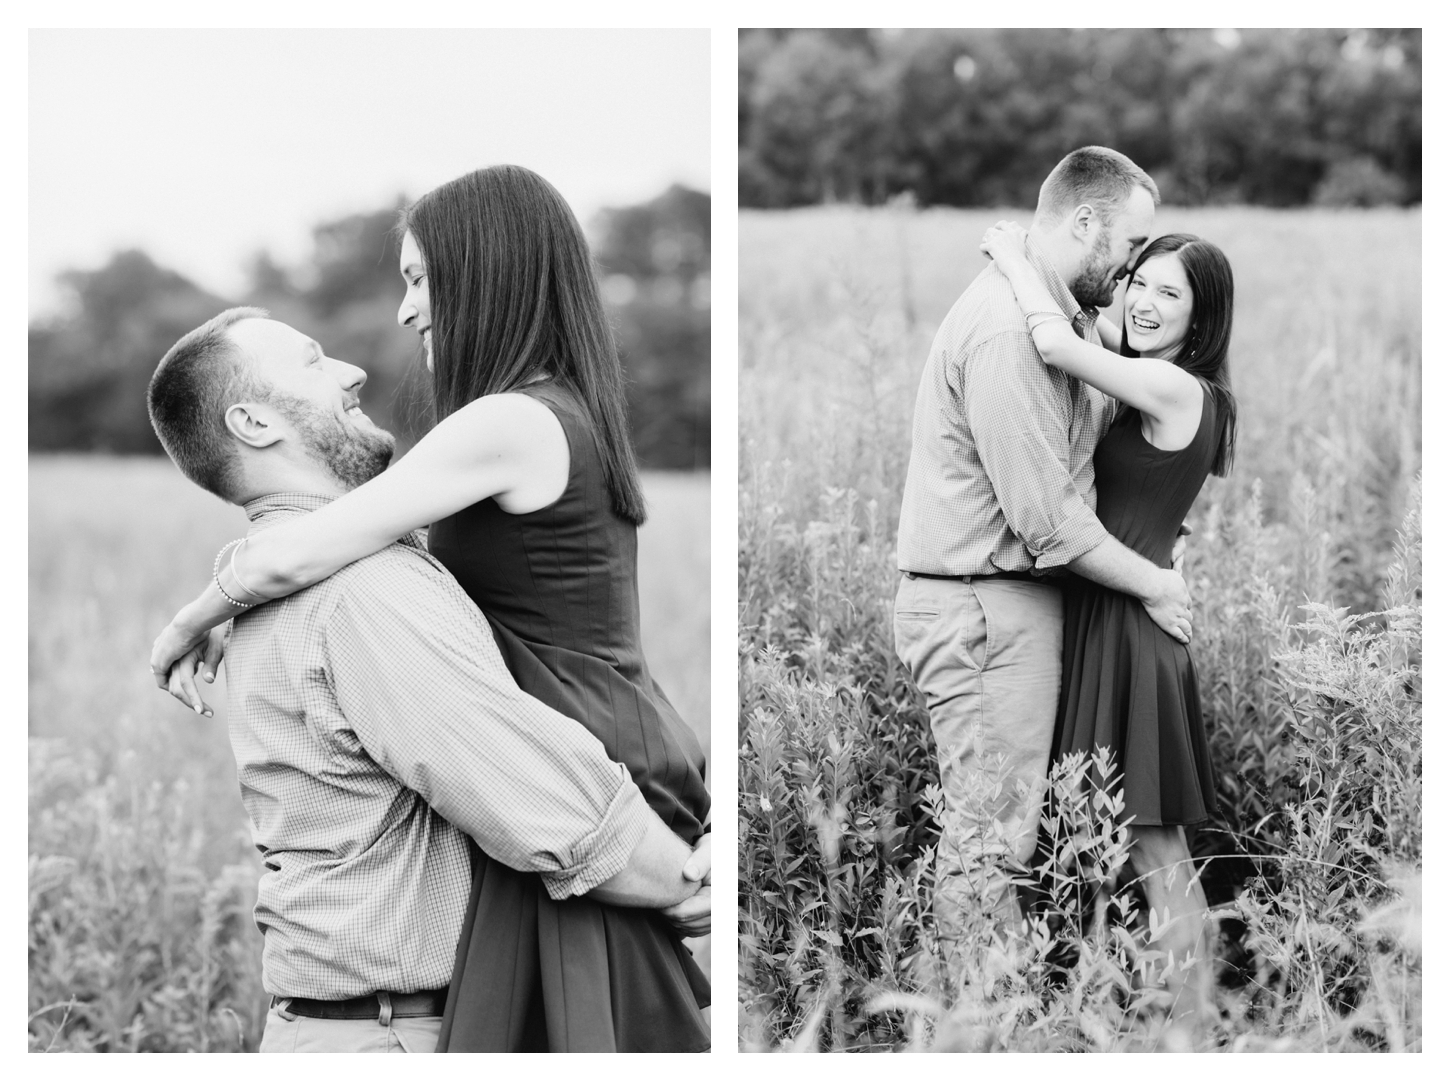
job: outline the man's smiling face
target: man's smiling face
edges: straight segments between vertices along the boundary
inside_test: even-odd
[[[1153,196],[1143,187],[1134,187],[1128,199],[1111,217],[1108,223],[1098,218],[1090,249],[1069,286],[1074,298],[1085,307],[1103,308],[1112,304],[1117,283],[1125,276],[1129,267],[1147,243],[1154,220]]]
[[[258,379],[269,388],[265,401],[281,414],[283,439],[291,438],[347,487],[355,487],[381,472],[390,461],[394,448],[394,436],[375,425],[361,409],[358,394],[367,377],[362,368],[328,357],[317,342],[284,323],[268,319],[245,319],[229,329],[230,338],[248,355]]]

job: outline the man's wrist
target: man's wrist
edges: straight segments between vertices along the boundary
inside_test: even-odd
[[[1153,565],[1148,571],[1144,585],[1144,592],[1139,595],[1139,599],[1146,605],[1151,605],[1162,602],[1169,597],[1171,590],[1171,585],[1168,577],[1172,572]]]

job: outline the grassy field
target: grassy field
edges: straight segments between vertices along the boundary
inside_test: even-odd
[[[893,655],[894,540],[914,396],[931,339],[946,310],[984,264],[976,245],[988,224],[1027,212],[818,208],[784,213],[742,212],[740,223],[740,998],[743,1046],[845,1049],[1136,1049],[1158,1046],[1164,1021],[1148,974],[1156,960],[1134,891],[1117,875],[1125,837],[1073,798],[1072,775],[1061,777],[1053,867],[1076,864],[1117,916],[1094,920],[1079,890],[1039,880],[1051,903],[1028,944],[1002,948],[983,919],[973,958],[980,978],[959,993],[942,985],[930,905],[939,789],[923,704]],[[1228,480],[1210,479],[1193,512],[1188,575],[1196,603],[1195,647],[1224,815],[1194,841],[1219,933],[1217,1049],[1419,1049],[1420,693],[1419,689],[1420,217],[1417,211],[1340,212],[1162,208],[1154,232],[1191,231],[1219,243],[1235,267],[1237,298],[1232,370],[1241,412],[1237,467]]]
[[[243,514],[187,483],[165,459],[32,458],[29,475],[30,603],[30,1045],[32,1050],[253,1050],[265,1015],[259,968],[260,940],[249,914],[260,866],[249,838],[226,731],[224,677],[209,696],[218,716],[204,722],[154,688],[146,668],[151,641],[177,607],[200,586],[218,546],[245,529]],[[644,646],[657,679],[708,748],[708,476],[649,473],[644,480],[652,514],[639,539]]]

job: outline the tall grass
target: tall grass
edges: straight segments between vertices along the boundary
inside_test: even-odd
[[[835,209],[741,216],[740,732],[741,1042],[748,1048],[1122,1049],[1176,1045],[1153,975],[1163,960],[1124,865],[1127,836],[1114,821],[1110,787],[1095,802],[1081,793],[1089,762],[1061,762],[1041,865],[1017,871],[1040,899],[1027,935],[1001,940],[981,912],[963,990],[946,981],[930,907],[941,796],[925,709],[891,647],[895,530],[916,385],[936,323],[982,264],[975,245],[986,225],[1011,213]],[[1192,231],[1219,242],[1234,264],[1239,292],[1233,363],[1242,421],[1234,476],[1210,481],[1193,512],[1188,575],[1197,610],[1194,647],[1218,778],[1222,816],[1193,839],[1217,934],[1215,1047],[1234,1050],[1419,1049],[1420,698],[1419,683],[1419,214],[1410,212],[1329,213],[1164,209],[1157,231]]]
[[[207,696],[216,718],[202,720],[157,691],[145,668],[152,638],[200,583],[218,546],[246,529],[243,514],[193,487],[166,460],[37,456],[30,464],[29,1043],[31,1051],[255,1051],[266,1015],[260,968],[261,940],[250,915],[262,866],[250,838],[226,730],[225,672]],[[651,474],[644,479],[653,517],[640,536],[644,640],[655,676],[708,747],[708,615],[702,583],[708,578],[708,478]]]

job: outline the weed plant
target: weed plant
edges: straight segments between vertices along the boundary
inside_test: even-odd
[[[742,217],[740,557],[740,1043],[749,1050],[1125,1050],[1184,1047],[1167,1019],[1160,934],[1127,870],[1127,836],[1107,757],[1056,763],[1038,858],[1031,867],[1009,867],[983,845],[974,872],[1014,876],[1035,902],[1020,933],[1004,934],[986,911],[968,914],[969,934],[955,960],[939,939],[931,908],[941,799],[926,710],[891,645],[895,526],[916,383],[934,325],[975,270],[975,238],[1001,214],[838,209]],[[1192,230],[1224,245],[1240,279],[1234,359],[1242,422],[1238,465],[1228,481],[1211,480],[1194,510],[1187,573],[1196,606],[1194,651],[1218,782],[1220,816],[1192,837],[1195,866],[1212,906],[1216,1013],[1205,1046],[1222,1050],[1420,1050],[1422,1041],[1420,928],[1421,792],[1418,215],[1163,211],[1159,231]],[[1332,239],[1342,258],[1324,261]]]

